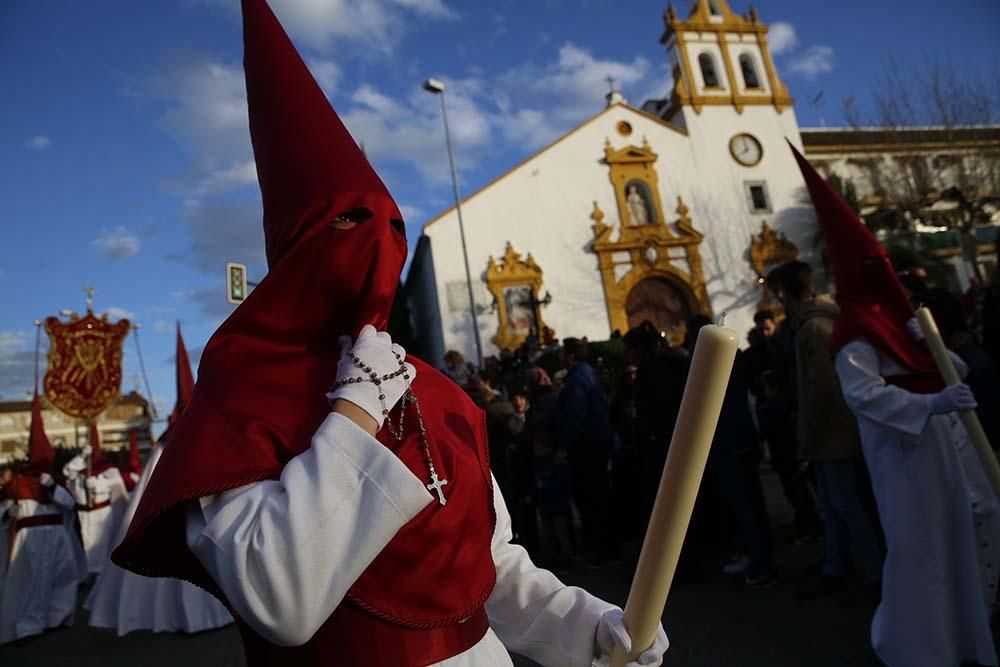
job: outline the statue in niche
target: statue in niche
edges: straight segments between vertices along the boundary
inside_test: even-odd
[[[640,183],[633,182],[626,185],[626,203],[628,218],[628,223],[633,226],[639,226],[656,223],[653,217],[651,203],[649,199],[648,193]]]

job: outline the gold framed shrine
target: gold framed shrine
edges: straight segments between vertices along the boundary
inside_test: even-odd
[[[524,259],[508,241],[504,255],[497,261],[490,255],[486,272],[486,282],[493,297],[499,320],[497,333],[492,339],[499,349],[517,349],[534,330],[540,334],[546,328],[541,315],[538,293],[543,283],[543,272],[530,253]]]
[[[757,276],[758,283],[763,289],[763,295],[758,304],[758,309],[775,309],[779,306],[771,297],[771,293],[766,289],[765,280],[767,273],[772,269],[784,263],[797,260],[800,252],[798,246],[786,238],[783,232],[777,232],[764,221],[761,230],[760,234],[751,237],[749,252],[749,261]]]
[[[605,156],[615,194],[620,223],[616,226],[605,223],[605,215],[595,200],[592,214],[594,239],[592,249],[598,258],[611,330],[625,333],[649,306],[651,288],[660,290],[664,297],[654,306],[670,310],[676,325],[662,332],[676,344],[683,338],[687,316],[695,314],[711,315],[711,307],[705,282],[699,248],[704,236],[695,230],[688,215],[689,210],[679,196],[675,219],[668,220],[662,208],[655,165],[657,157],[644,138],[642,147],[630,146],[615,150],[606,140]]]

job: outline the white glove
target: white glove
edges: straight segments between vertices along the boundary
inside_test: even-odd
[[[43,472],[39,477],[41,485],[45,487],[50,487],[54,484],[54,480],[50,474]]]
[[[85,485],[88,490],[92,492],[96,490],[98,483],[96,477],[88,477],[85,482]]]
[[[930,395],[930,413],[935,414],[944,414],[962,410],[975,409],[978,404],[969,386],[965,384],[950,385],[940,392]]]
[[[400,373],[400,363],[407,353],[399,344],[393,344],[388,332],[377,332],[373,326],[367,324],[353,343],[348,336],[341,336],[340,341],[342,351],[337,371],[337,379],[333,389],[326,396],[332,402],[339,399],[346,400],[362,409],[374,419],[380,429],[389,413],[407,390],[415,377],[416,371],[412,364],[404,363],[405,374]],[[352,353],[369,370],[359,367],[351,357]],[[379,384],[375,384],[370,376],[374,373],[379,379]]]
[[[632,641],[623,623],[623,611],[619,608],[607,610],[601,617],[596,632],[596,640],[602,654],[597,663],[601,665],[606,665],[615,646],[619,646],[627,653],[632,649]],[[669,641],[662,625],[660,625],[652,646],[640,655],[637,661],[626,662],[626,667],[635,667],[658,666],[662,664],[664,655],[669,646]]]
[[[914,341],[921,342],[925,341],[925,335],[916,317],[912,317],[906,322],[906,327],[911,337]]]

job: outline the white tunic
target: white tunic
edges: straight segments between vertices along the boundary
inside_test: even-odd
[[[187,515],[187,543],[247,623],[264,638],[278,645],[298,645],[307,642],[343,599],[348,589],[400,528],[434,500],[421,481],[392,452],[344,416],[331,413],[315,434],[310,448],[287,463],[279,480],[260,482],[203,499]],[[486,604],[491,629],[476,646],[439,664],[443,667],[506,667],[512,664],[506,648],[546,665],[591,666],[595,651],[595,632],[602,613],[615,607],[578,588],[565,586],[551,573],[535,566],[521,546],[511,544],[510,516],[497,490],[494,499],[497,521],[492,547],[498,582]]]
[[[220,602],[208,593],[185,581],[168,578],[148,578],[123,569],[110,561],[98,577],[84,607],[90,612],[89,622],[90,626],[115,629],[119,637],[135,630],[150,630],[154,632],[177,632],[194,633],[225,626],[233,622],[231,615]],[[114,532],[113,545],[117,546],[124,538],[144,490],[162,452],[162,447],[156,446],[152,451],[143,473],[133,491],[125,514]]]
[[[863,448],[889,550],[884,566],[882,601],[872,623],[872,643],[877,654],[890,667],[954,667],[967,660],[986,665],[998,665],[989,625],[991,603],[996,599],[996,572],[1000,565],[1000,514],[997,500],[957,414],[930,415],[930,396],[915,394],[885,383],[883,378],[907,373],[902,367],[863,341],[852,342],[839,351],[835,362],[846,401],[858,418]],[[953,355],[961,376],[968,369]]]
[[[85,473],[86,464],[82,456],[77,456],[64,466],[64,474],[67,479],[67,485],[78,506],[88,506],[87,479],[93,480],[93,487],[90,492],[89,502],[92,506],[110,500],[109,506],[89,511],[77,510],[84,550],[86,554],[88,573],[97,575],[110,561],[110,555],[115,530],[127,507],[128,494],[120,473],[116,468],[110,468],[98,475],[87,477]]]
[[[49,628],[72,624],[75,614],[78,573],[69,536],[63,524],[25,527],[17,531],[0,593],[0,644],[42,633]],[[15,517],[22,518],[52,514],[58,516],[67,508],[72,508],[74,503],[68,492],[57,485],[53,490],[53,504],[40,504],[33,500],[21,500],[7,504],[5,517],[0,520],[0,529],[6,534],[10,523]],[[5,539],[0,557],[5,563],[7,558],[7,544]]]

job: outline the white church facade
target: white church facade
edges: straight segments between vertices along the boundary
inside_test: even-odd
[[[814,211],[788,144],[804,150],[792,100],[775,67],[767,43],[767,28],[752,9],[748,16],[735,15],[724,0],[697,0],[686,19],[667,9],[663,39],[673,71],[674,87],[668,99],[634,107],[613,91],[605,109],[482,188],[464,198],[461,206],[479,333],[485,357],[517,346],[528,336],[550,328],[558,338],[573,336],[601,340],[649,320],[674,341],[683,336],[685,320],[694,313],[726,318],[726,324],[741,333],[750,329],[755,311],[767,298],[760,279],[771,265],[797,257],[814,263],[817,234]],[[476,352],[457,212],[453,207],[425,224],[408,276],[406,292],[422,355],[436,363],[451,348],[474,360]]]

